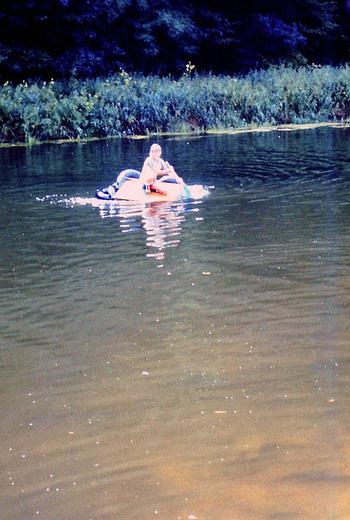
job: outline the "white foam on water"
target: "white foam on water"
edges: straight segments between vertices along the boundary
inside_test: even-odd
[[[102,209],[107,207],[110,208],[114,206],[119,208],[120,207],[130,206],[135,208],[136,205],[138,207],[146,205],[136,201],[108,200],[97,199],[96,197],[83,197],[79,196],[69,197],[63,194],[49,194],[42,197],[35,197],[35,200],[39,202],[47,202],[52,205],[64,205],[68,207],[81,206],[88,205]],[[189,185],[187,188],[189,196],[185,198],[196,200],[206,197],[210,194],[210,189],[215,188],[212,186],[209,187],[200,185]]]
[[[204,187],[201,185],[189,185],[191,186],[187,186],[187,188],[190,194],[190,198],[195,199],[199,199],[208,196],[210,193],[208,187]]]

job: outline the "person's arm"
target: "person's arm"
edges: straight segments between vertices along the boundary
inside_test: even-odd
[[[179,183],[183,182],[182,178],[177,175],[173,167],[167,162],[162,159],[160,159],[161,163],[161,169],[157,170],[156,170],[151,163],[150,165],[147,157],[144,164],[144,168],[148,170],[149,172],[153,172],[155,176],[161,176],[168,175],[173,178],[177,180]]]
[[[172,169],[172,167],[166,162],[161,158],[160,157],[161,168],[158,170],[154,170],[157,175],[158,176],[171,175]]]
[[[165,163],[167,170],[167,174],[171,177],[177,180],[177,182],[182,183],[184,182],[182,178],[177,175],[173,166],[169,164],[170,163],[166,161]]]
[[[142,171],[146,171],[150,174],[152,173],[155,177],[165,175],[170,173],[170,170],[162,160],[161,161],[161,168],[159,169],[155,168],[153,162],[149,159],[151,158],[147,157],[144,163]]]

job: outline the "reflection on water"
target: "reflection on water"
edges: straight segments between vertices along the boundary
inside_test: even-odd
[[[148,151],[149,142],[113,141],[0,151],[1,232],[0,265],[0,459],[0,520],[145,520],[159,518],[174,520],[346,520],[350,519],[350,386],[349,321],[350,299],[350,131],[324,130],[318,131],[189,139],[164,139],[163,145],[189,183],[214,184],[216,188],[207,199],[145,206],[126,203],[101,203],[91,198],[97,186],[107,184],[117,168],[136,167]]]
[[[67,204],[90,204],[99,207],[99,213],[102,218],[118,218],[120,223],[122,233],[139,232],[142,228],[145,233],[146,244],[149,250],[146,256],[160,261],[165,259],[166,249],[176,247],[180,244],[182,226],[186,219],[186,213],[199,213],[202,200],[188,201],[164,202],[148,204],[123,202],[119,201],[106,203],[90,199],[74,198]],[[200,216],[195,216],[197,222],[205,219]]]
[[[164,260],[166,248],[178,246],[180,242],[181,226],[185,220],[184,211],[184,204],[178,204],[171,206],[170,204],[165,207],[152,205],[145,207],[142,213],[142,224],[147,236],[146,243],[149,249],[148,257],[153,257],[159,260]]]

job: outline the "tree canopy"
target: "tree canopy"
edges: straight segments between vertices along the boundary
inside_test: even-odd
[[[178,0],[16,0],[2,0],[0,8],[0,80],[39,79],[107,76],[123,69],[129,72],[138,71],[147,74],[181,74],[190,60],[199,72],[236,73],[280,63],[305,64],[309,63],[332,64],[344,63],[348,58],[350,49],[350,1],[344,0],[276,0],[233,2],[222,0],[193,0],[185,3]]]

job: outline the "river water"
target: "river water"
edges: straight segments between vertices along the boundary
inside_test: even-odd
[[[1,411],[0,434],[0,519],[5,520],[143,520],[348,519],[350,515],[350,327],[350,129],[323,129],[160,140],[165,154],[189,184],[211,185],[210,195],[200,200],[142,206],[125,203],[90,205],[96,187],[109,184],[123,167],[139,168],[151,142],[119,140],[0,149],[1,242],[0,255],[0,389]]]

